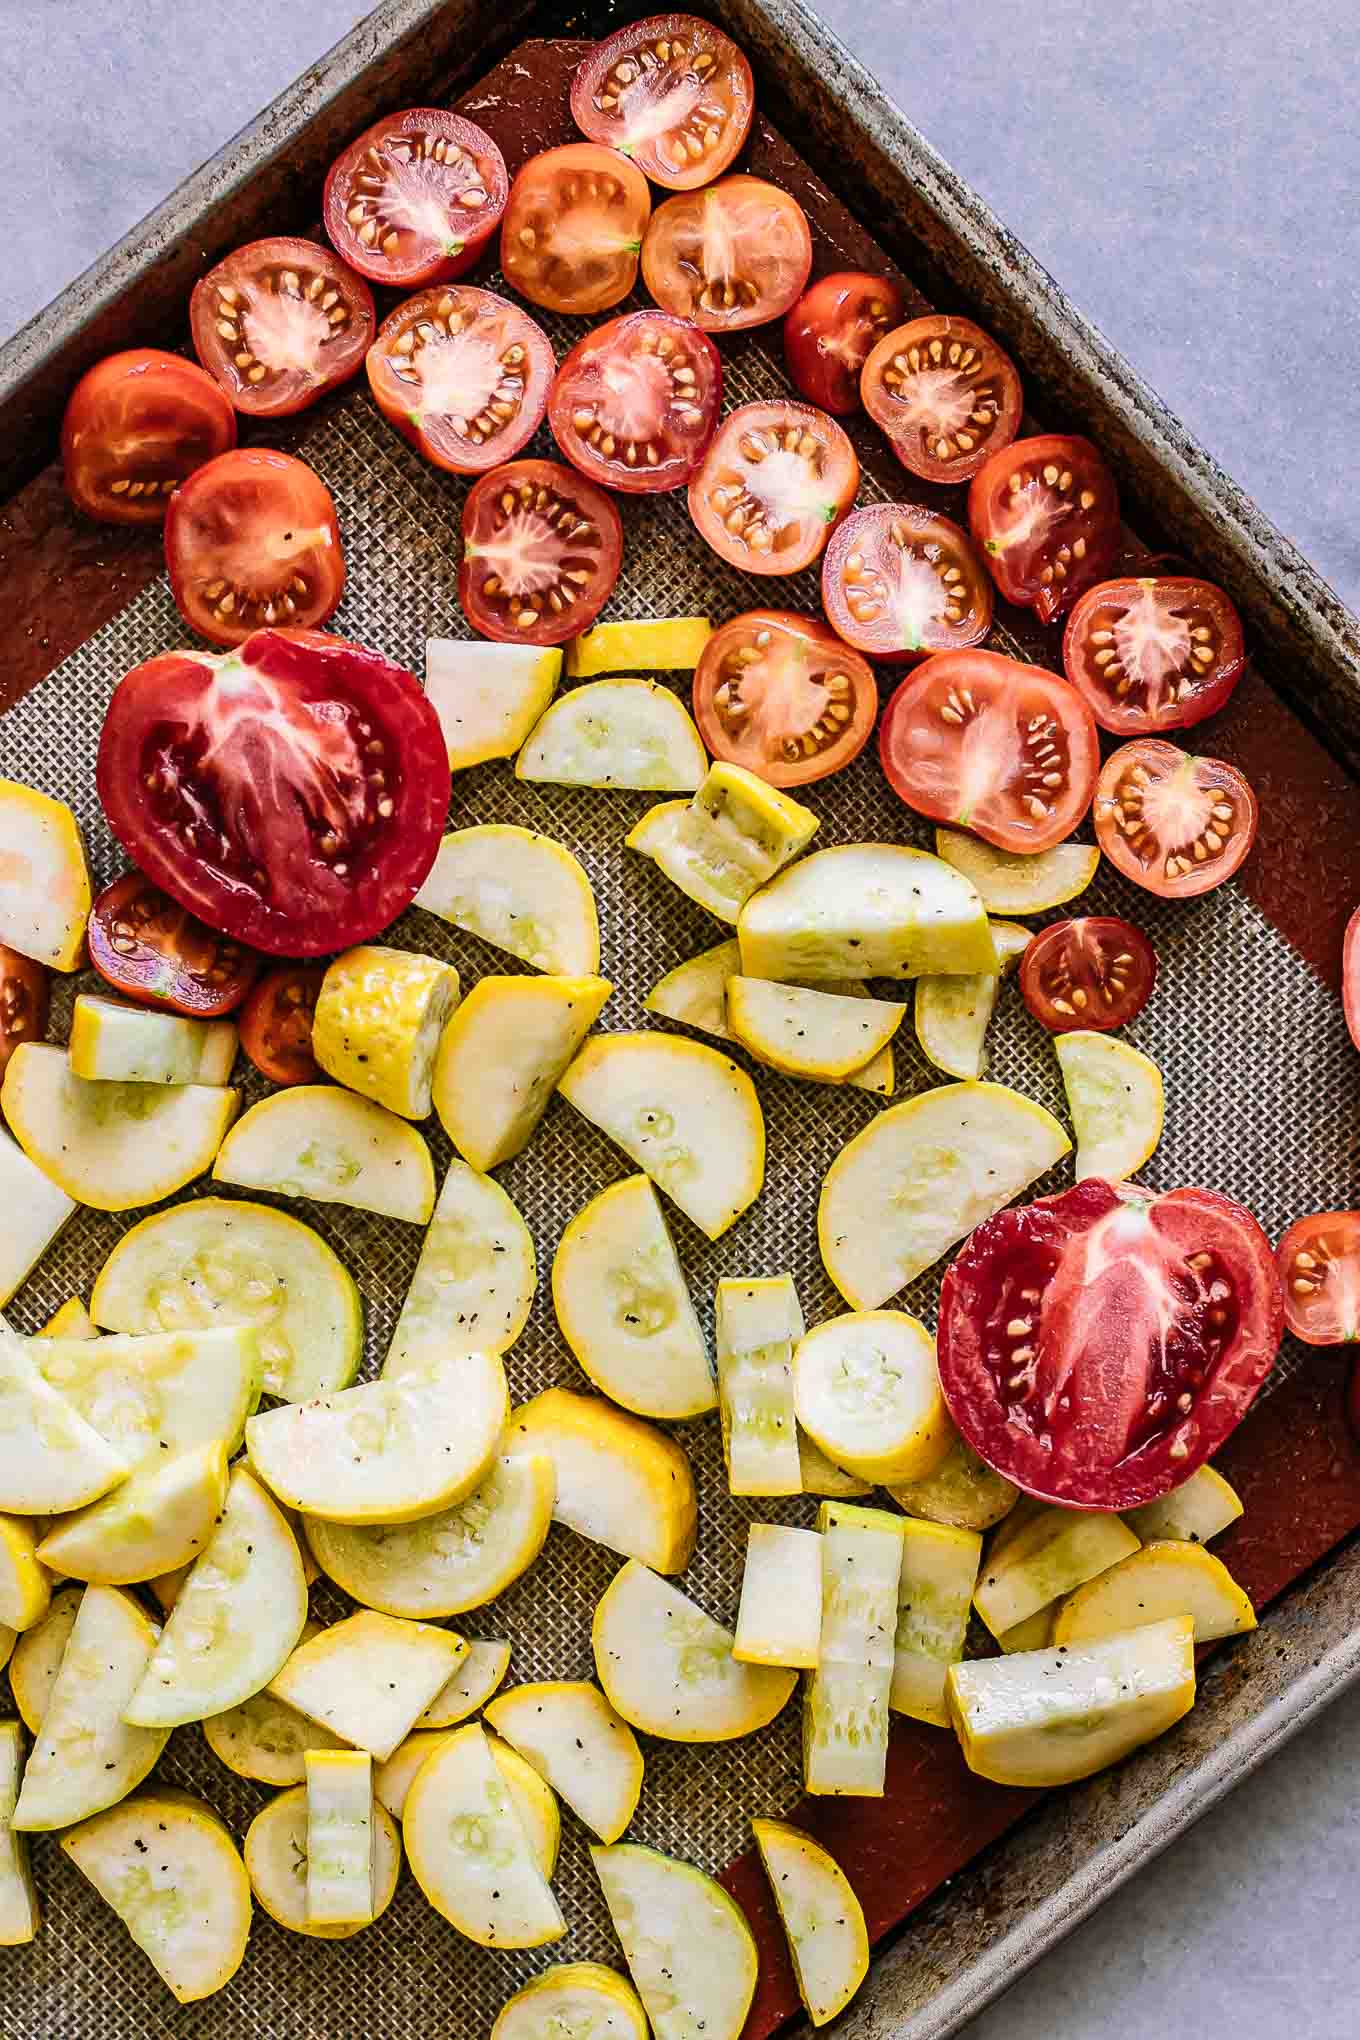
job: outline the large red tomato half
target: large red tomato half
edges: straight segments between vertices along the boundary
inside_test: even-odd
[[[957,1429],[986,1462],[1030,1494],[1069,1507],[1119,1511],[1151,1501],[1183,1483],[1224,1441],[1245,1413],[1274,1363],[1283,1327],[1283,1299],[1273,1251],[1258,1223],[1243,1207],[1214,1191],[1186,1188],[1161,1195],[1092,1178],[1061,1194],[1001,1213],[979,1226],[943,1279],[937,1354],[942,1388]]]
[[[303,957],[341,949],[379,933],[408,905],[434,861],[451,791],[446,747],[436,714],[413,676],[376,653],[320,632],[262,630],[226,655],[184,650],[158,656],[129,672],[115,691],[102,731],[97,768],[98,793],[114,833],[146,877],[216,930],[263,951]]]

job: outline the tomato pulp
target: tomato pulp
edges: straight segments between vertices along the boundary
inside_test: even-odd
[[[994,340],[972,322],[953,315],[929,314],[894,328],[877,341],[866,358],[861,372],[861,395],[865,410],[886,434],[899,460],[912,472],[926,480],[961,482],[975,475],[992,454],[1010,444],[1019,428],[1023,406],[1020,380],[1012,361]]]
[[[812,563],[823,551],[832,532],[853,501],[859,482],[859,464],[848,437],[837,422],[810,406],[774,400],[740,405],[725,417],[689,487],[689,509],[698,532],[721,557],[753,574],[788,574]]]
[[[459,601],[468,620],[479,634],[502,641],[555,646],[580,633],[595,619],[617,581],[624,540],[619,513],[607,494],[572,469],[549,461],[520,460],[483,475],[467,494],[462,520],[464,547],[459,572]]]
[[[807,218],[793,197],[768,181],[743,174],[726,177],[702,190],[668,199],[656,210],[644,237],[641,258],[644,283],[661,307],[709,331],[735,331],[783,317],[803,292],[811,268],[812,244]]]
[[[1283,1290],[1285,1318],[1289,1329],[1308,1344],[1325,1346],[1360,1341],[1360,1211],[1335,1211],[1302,1217],[1287,1229],[1278,1246],[1277,1259]]]
[[[834,414],[847,415],[860,408],[860,377],[866,358],[883,335],[900,321],[904,293],[893,280],[861,271],[841,271],[822,277],[809,287],[787,314],[784,329],[784,352],[791,380],[803,398]]]
[[[1084,590],[1105,577],[1119,547],[1120,533],[1118,497],[1113,478],[1094,445],[1081,437],[1046,435],[1015,441],[992,455],[974,477],[969,492],[969,527],[1002,596],[1018,606],[1030,607],[1043,623],[1065,613]]]
[[[1194,756],[1159,739],[1142,738],[1119,747],[1104,764],[1095,793],[1094,819],[1101,850],[1120,871],[1147,890],[1163,897],[1183,898],[1205,893],[1228,880],[1242,864],[1256,839],[1259,806],[1248,782],[1234,767],[1215,759]]]
[[[137,349],[107,357],[80,378],[66,406],[61,438],[65,486],[74,505],[93,519],[120,524],[156,524],[163,520],[169,498],[191,473],[237,443],[236,413],[215,381],[201,367],[158,349]]]
[[[225,453],[198,470],[175,495],[166,518],[166,558],[174,599],[185,621],[213,644],[240,644],[261,626],[317,627],[331,618],[344,588],[344,565],[334,501],[320,477],[301,460],[275,451],[251,448]]]
[[[645,178],[634,165],[610,149],[590,142],[562,146],[533,156],[516,175],[507,200],[501,235],[501,267],[508,284],[534,304],[570,314],[589,314],[611,308],[629,294],[636,280],[640,252],[651,211],[651,195]]]
[[[4,1070],[14,1050],[23,1043],[41,1041],[45,1033],[49,1011],[50,985],[49,972],[43,964],[0,943],[0,1076]]]
[[[822,562],[823,601],[829,622],[846,641],[877,659],[902,660],[978,645],[991,627],[993,607],[991,582],[966,534],[948,519],[916,504],[874,504],[852,511],[837,528]]]
[[[249,1059],[265,1078],[282,1087],[318,1081],[322,1074],[311,1048],[314,1011],[325,973],[325,965],[289,964],[273,967],[255,985],[241,1010],[239,1021],[241,1047]]]
[[[123,996],[195,1018],[219,1018],[238,1008],[259,972],[261,957],[235,940],[210,928],[136,870],[115,881],[95,901],[89,921],[88,944],[91,963],[103,978]]]
[[[1020,990],[1029,1012],[1052,1033],[1074,1030],[1110,1031],[1126,1024],[1145,1008],[1156,982],[1156,955],[1150,940],[1139,929],[1118,917],[1083,917],[1053,922],[1033,936],[1020,963]]]

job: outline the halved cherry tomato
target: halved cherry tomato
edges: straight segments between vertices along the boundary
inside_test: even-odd
[[[708,22],[689,15],[667,15],[629,24],[598,43],[578,68],[571,89],[571,118],[590,140],[608,145],[629,157],[656,183],[676,191],[700,186],[720,174],[740,151],[750,127],[755,100],[750,64],[728,36]]]
[[[471,266],[505,211],[508,181],[504,158],[494,141],[477,125],[446,109],[423,107],[396,112],[375,123],[342,153],[327,175],[324,199],[324,227],[340,255],[353,268],[379,283],[406,289],[455,278]]]
[[[1191,726],[1219,710],[1233,693],[1244,667],[1243,635],[1237,612],[1226,596],[1212,584],[1186,577],[1156,577],[1105,581],[1086,591],[1072,610],[1064,633],[1063,662],[1067,678],[1085,694],[1099,725],[1115,734],[1129,736]]]
[[[536,305],[571,314],[590,314],[613,307],[631,292],[637,276],[639,256],[651,211],[651,195],[645,178],[635,166],[610,149],[591,143],[568,144],[533,156],[515,176],[506,205],[501,238],[501,267],[508,284]]]
[[[1075,691],[1053,674],[994,653],[976,650],[933,655],[901,684],[889,702],[880,730],[880,757],[891,786],[912,809],[933,819],[965,828],[1008,852],[1032,853],[1048,849],[1071,834],[1088,810],[1099,769],[1098,735],[1089,708]]]
[[[978,1227],[944,1277],[940,1296],[938,1357],[941,1385],[955,1425],[985,1462],[1034,1496],[1069,1507],[1117,1511],[1138,1506],[1178,1487],[1218,1448],[1241,1419],[1275,1362],[1285,1312],[1271,1245],[1250,1212],[1223,1195],[1200,1188],[1160,1194],[1092,1178],[1065,1192],[1001,1212]]]
[[[670,490],[686,482],[698,466],[717,426],[722,386],[721,360],[713,342],[689,323],[657,310],[621,315],[582,337],[565,357],[552,388],[549,404],[550,427],[564,456],[591,480],[630,494]]]
[[[619,514],[608,495],[570,468],[541,459],[512,462],[479,478],[468,493],[462,517],[463,556],[459,571],[459,601],[470,624],[479,634],[499,641],[559,645],[588,627],[605,603],[618,577],[624,542]]]
[[[261,956],[229,936],[214,931],[138,871],[130,871],[103,891],[93,905],[87,931],[90,962],[111,987],[130,999],[196,1018],[213,1019],[233,1012],[245,998],[261,968]]]
[[[787,315],[784,330],[784,351],[790,377],[801,396],[833,414],[848,414],[860,409],[860,376],[865,361],[879,339],[902,319],[903,293],[893,280],[860,271],[842,271],[824,276],[807,289]]]
[[[1019,429],[1023,407],[1021,384],[1013,362],[995,341],[971,321],[954,315],[928,314],[901,325],[877,341],[864,363],[859,387],[865,410],[887,435],[899,460],[915,475],[931,481],[962,482],[975,475],[992,455],[1011,443]]]
[[[1019,606],[1030,606],[1044,623],[1065,613],[1084,590],[1106,577],[1120,543],[1118,496],[1112,475],[1094,446],[1086,438],[1046,435],[1014,442],[991,456],[972,481],[969,497],[969,526],[1002,596]]]
[[[1360,1341],[1360,1211],[1336,1211],[1309,1215],[1294,1222],[1283,1235],[1277,1250],[1277,1263],[1283,1290],[1285,1320],[1290,1331],[1310,1345],[1327,1346]]]
[[[74,506],[92,518],[118,524],[156,524],[163,519],[169,497],[192,472],[237,443],[236,415],[220,388],[204,370],[178,356],[156,349],[137,349],[113,355],[96,364],[77,383],[64,413],[61,441],[65,486]]]
[[[868,663],[848,648],[820,619],[783,611],[755,610],[731,619],[713,634],[700,657],[692,688],[695,719],[707,749],[716,757],[743,766],[775,786],[809,784],[839,770],[862,751],[871,733],[878,708],[877,686]]]
[[[803,293],[813,258],[810,231],[803,209],[789,194],[767,181],[744,174],[729,176],[701,190],[665,200],[653,216],[641,246],[644,284],[661,307],[710,331],[732,331],[780,319]]]
[[[372,651],[319,632],[263,630],[226,655],[184,650],[155,657],[127,674],[113,694],[98,748],[97,787],[110,827],[149,880],[220,932],[272,954],[311,956],[351,946],[381,931],[408,905],[433,862],[447,813],[450,785],[447,751],[437,715],[413,676]]]
[[[846,641],[879,660],[914,659],[935,652],[964,649],[980,643],[992,626],[992,583],[965,533],[950,520],[920,505],[877,503],[853,510],[838,527],[822,562],[823,600],[829,622]]]
[[[732,564],[758,574],[789,574],[809,565],[822,553],[832,532],[853,501],[859,482],[859,461],[843,429],[824,412],[793,402],[769,400],[738,406],[723,421],[689,487],[689,509],[697,529],[718,554]]]
[[[1352,913],[1346,928],[1343,945],[1342,982],[1344,1012],[1349,1033],[1355,1046],[1360,1050],[1360,906]]]
[[[192,337],[200,362],[220,385],[237,411],[256,416],[280,416],[299,412],[358,372],[377,320],[371,290],[329,250],[307,239],[277,237],[253,242],[237,250],[195,283],[190,304]]]
[[[555,366],[553,347],[539,325],[521,308],[495,293],[461,284],[432,289],[407,300],[387,316],[367,357],[367,374],[375,399],[383,413],[433,465],[456,474],[478,474],[513,456],[528,442],[542,419]]]
[[[281,1087],[314,1082],[322,1075],[311,1049],[313,1018],[326,966],[288,963],[272,968],[257,981],[239,1015],[240,1044],[246,1055],[262,1075]]]
[[[345,573],[334,501],[320,477],[300,459],[274,451],[249,447],[224,454],[197,471],[174,496],[165,522],[166,557],[174,599],[186,623],[217,645],[236,645],[262,626],[316,627],[331,618],[343,592]]]
[[[46,1031],[50,997],[50,974],[43,964],[0,943],[0,1076],[14,1050],[23,1043],[41,1041]]]
[[[1252,787],[1234,767],[1214,759],[1195,756],[1161,740],[1142,737],[1115,750],[1101,771],[1094,801],[1095,828],[1102,851],[1121,872],[1147,890],[1162,897],[1191,897],[1213,889],[1233,876],[1251,850],[1260,816]]]
[[[1157,966],[1153,945],[1138,928],[1120,918],[1085,916],[1052,923],[1035,935],[1022,957],[1019,979],[1022,996],[1031,1014],[1052,1033],[1076,1030],[1108,1031],[1125,1025],[1146,1007],[1155,983]]]

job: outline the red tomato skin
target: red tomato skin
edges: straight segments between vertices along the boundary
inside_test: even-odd
[[[732,40],[706,20],[689,15],[671,14],[625,25],[596,45],[578,67],[573,79],[570,99],[572,119],[587,138],[628,154],[653,181],[670,190],[687,190],[709,183],[726,169],[746,141],[754,109],[754,86],[750,64]],[[600,106],[601,89],[615,67],[647,45],[659,59],[658,42],[668,45],[666,63],[673,66],[672,47],[683,35],[689,56],[708,60],[686,65],[686,75],[697,79],[708,101],[722,106],[726,132],[696,160],[686,150],[684,169],[676,159],[676,151],[665,157],[660,136],[637,143],[629,139],[618,110]],[[709,129],[694,121],[695,141],[702,141]]]
[[[0,1077],[16,1047],[24,1043],[41,1041],[45,1035],[50,1005],[50,975],[46,966],[0,943]]]
[[[307,965],[284,964],[268,971],[256,982],[239,1015],[240,1047],[261,1075],[281,1088],[323,1080],[323,1074],[310,1049],[311,1020],[325,974],[325,964]],[[276,1025],[279,1001],[288,1000],[295,987],[302,996],[291,1004],[297,1008],[296,1016],[284,1018],[283,1026],[290,1037],[281,1042],[270,1036]],[[304,1007],[307,1021],[304,1028],[301,1017]]]
[[[1064,630],[1063,665],[1068,680],[1084,694],[1100,727],[1116,736],[1132,736],[1194,726],[1225,707],[1245,669],[1245,651],[1240,620],[1233,605],[1215,587],[1189,576],[1160,575],[1100,583],[1086,590],[1073,607]],[[1121,594],[1139,585],[1158,590],[1204,591],[1206,597],[1213,599],[1222,619],[1223,640],[1219,657],[1183,700],[1161,704],[1156,711],[1121,705],[1107,685],[1103,685],[1083,642],[1090,619],[1112,592]]]
[[[793,385],[807,401],[835,415],[850,415],[860,409],[860,377],[865,359],[882,334],[900,322],[904,302],[903,291],[893,280],[862,271],[838,271],[818,279],[805,291],[786,316],[783,335],[785,359]],[[842,340],[838,337],[842,328],[850,329]]]
[[[1342,985],[1344,1010],[1347,1027],[1354,1045],[1360,1050],[1360,907],[1356,908],[1348,921],[1343,943]]]
[[[246,244],[196,282],[190,300],[191,337],[201,365],[220,386],[235,410],[243,415],[278,417],[295,414],[315,404],[329,389],[341,386],[357,374],[377,323],[373,297],[367,283],[321,244],[294,237],[274,237]],[[318,296],[339,293],[342,303],[330,305],[331,314],[348,313],[344,326],[337,330],[326,373],[310,379],[295,371],[279,391],[267,376],[256,384],[249,379],[254,370],[238,365],[235,354],[248,351],[245,326],[238,325],[236,341],[227,341],[220,324],[240,321],[240,307],[223,299],[223,288],[238,294],[247,274],[289,266],[325,286]],[[295,296],[305,302],[302,289]]]
[[[1031,608],[1041,622],[1048,623],[1065,614],[1083,591],[1106,578],[1118,552],[1121,534],[1117,490],[1111,473],[1094,444],[1081,436],[1051,434],[1013,441],[992,455],[971,481],[969,495],[969,527],[1002,596],[1017,606]],[[1085,543],[1084,557],[1067,561],[1060,576],[1053,562],[1046,568],[1025,549],[1008,547],[998,520],[1012,473],[1050,468],[1072,471],[1075,477],[1070,494],[1078,501],[1083,491],[1092,495],[1093,503],[1079,512],[1087,521],[1073,533]]]
[[[232,1013],[244,1000],[259,971],[262,958],[198,920],[138,871],[131,871],[101,892],[90,913],[87,937],[90,962],[106,983],[124,997],[153,1008],[199,1019],[217,1019]],[[165,937],[149,936],[138,924],[140,910],[175,922]],[[217,982],[211,971],[194,970],[184,955],[190,946],[211,954]]]
[[[104,358],[82,376],[72,392],[62,421],[61,448],[66,490],[76,508],[92,518],[113,524],[142,525],[162,523],[171,493],[163,487],[151,494],[138,482],[138,496],[101,487],[84,463],[103,434],[113,434],[119,446],[139,432],[150,437],[184,437],[186,409],[190,419],[189,442],[179,460],[170,463],[175,481],[182,481],[199,466],[236,445],[236,414],[213,378],[197,365],[160,349],[133,349]],[[129,452],[128,467],[135,468],[138,462]]]
[[[1126,1025],[1146,1007],[1155,985],[1158,964],[1152,944],[1141,930],[1119,917],[1080,917],[1050,923],[1035,934],[1021,958],[1019,977],[1021,993],[1028,1010],[1041,1025],[1054,1034],[1070,1031],[1109,1031]],[[1132,959],[1109,1006],[1082,990],[1084,1002],[1080,1009],[1069,1000],[1064,1011],[1049,994],[1044,983],[1045,968],[1059,958],[1068,943],[1093,942],[1102,952],[1111,949]]]
[[[229,619],[218,618],[197,585],[206,578],[199,562],[202,550],[233,536],[230,504],[234,495],[244,504],[253,490],[259,493],[274,524],[304,502],[318,536],[306,559],[314,580],[309,596],[274,620],[279,628],[317,629],[332,617],[345,588],[345,568],[334,501],[324,483],[307,464],[287,454],[263,448],[238,448],[204,465],[174,494],[165,522],[166,561],[175,603],[186,623],[213,644],[230,647],[244,643],[261,625],[238,606]]]
[[[459,605],[473,630],[496,641],[547,646],[561,644],[590,626],[607,600],[618,577],[623,547],[623,528],[619,513],[608,494],[572,469],[553,462],[531,459],[507,463],[475,481],[464,503],[462,526],[464,545],[458,580]],[[535,624],[521,628],[498,614],[483,589],[488,576],[478,555],[479,525],[493,514],[492,506],[507,488],[525,484],[559,494],[569,500],[599,534],[597,566],[591,582],[558,615],[546,606]]]
[[[549,424],[562,456],[593,483],[626,494],[662,493],[684,486],[697,470],[717,428],[722,392],[722,360],[711,338],[690,323],[658,310],[623,314],[588,333],[574,345],[559,366],[548,401]],[[603,455],[604,436],[592,443],[589,433],[600,426],[578,428],[573,421],[584,391],[606,372],[613,344],[630,353],[642,334],[666,339],[683,348],[693,384],[693,398],[682,407],[695,418],[677,421],[681,434],[681,446],[660,457],[654,467],[644,460],[631,467],[624,458]]]
[[[1297,1338],[1319,1348],[1360,1341],[1360,1211],[1336,1211],[1311,1214],[1294,1222],[1281,1237],[1277,1253],[1287,1327]],[[1327,1294],[1328,1275],[1340,1263],[1345,1263],[1353,1280],[1341,1281],[1340,1293]]]
[[[503,156],[494,141],[479,126],[444,108],[409,108],[374,123],[336,159],[326,178],[323,202],[325,231],[345,263],[373,281],[405,290],[457,278],[472,266],[499,224],[506,202],[509,181]],[[381,237],[370,247],[361,238],[363,223],[351,223],[346,215],[361,196],[355,183],[363,157],[371,149],[380,149],[385,138],[432,133],[473,156],[486,200],[474,210],[455,206],[450,215],[452,244],[437,248],[428,241],[423,255],[414,250],[404,261],[382,253]]]
[[[387,316],[366,356],[366,373],[374,399],[384,416],[419,453],[435,467],[458,476],[479,474],[513,457],[529,442],[544,416],[556,358],[547,335],[523,308],[498,294],[466,285],[432,287],[402,302]],[[523,350],[524,384],[518,415],[478,442],[467,436],[454,451],[448,451],[443,434],[425,426],[419,414],[412,411],[413,395],[394,368],[394,344],[420,324],[434,326],[460,316],[491,317],[513,314],[515,341]]]

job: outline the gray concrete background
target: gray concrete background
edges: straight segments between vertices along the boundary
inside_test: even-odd
[[[1299,0],[1285,12],[1255,0],[1137,0],[1119,7],[1080,0],[976,0],[966,9],[907,8],[898,0],[821,0],[821,11],[899,103],[1354,608],[1360,608],[1360,535],[1355,478],[1360,459],[1360,140],[1354,0]],[[1353,1907],[1360,1871],[1354,1780],[1360,1775],[1360,1693],[1351,1693],[970,2027],[970,2040],[1161,2040],[1210,2032],[1251,2040],[1354,2040],[1360,2028]],[[171,8],[130,7],[125,0],[0,0],[0,153],[6,196],[6,261],[0,269],[0,333],[14,330],[367,11],[354,0],[180,0]]]

